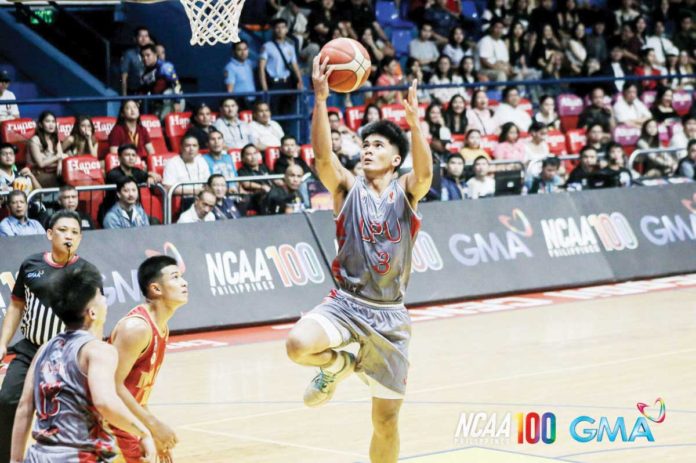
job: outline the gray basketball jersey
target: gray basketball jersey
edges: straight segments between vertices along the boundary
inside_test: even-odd
[[[34,381],[34,403],[36,411],[36,419],[33,426],[32,435],[36,442],[33,450],[40,452],[42,447],[74,449],[76,456],[90,454],[97,457],[97,461],[111,461],[116,455],[116,447],[113,436],[108,432],[92,402],[86,375],[79,369],[78,354],[81,348],[88,342],[96,339],[93,335],[83,330],[62,332],[47,343],[36,362]]]
[[[421,222],[420,216],[412,210],[405,192],[396,179],[391,182],[380,198],[370,191],[363,176],[358,176],[346,197],[343,207],[336,220],[336,234],[338,242],[338,254],[332,265],[333,276],[342,290],[368,300],[386,304],[402,303],[411,271],[412,250]]]

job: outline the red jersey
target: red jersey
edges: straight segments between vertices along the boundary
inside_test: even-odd
[[[128,313],[125,318],[137,317],[145,320],[151,330],[151,340],[148,346],[135,362],[124,382],[126,387],[140,405],[146,406],[160,368],[163,362],[168,334],[168,330],[162,335],[145,306],[137,306]],[[117,439],[118,444],[126,462],[139,463],[142,456],[138,438],[112,426],[113,432]]]

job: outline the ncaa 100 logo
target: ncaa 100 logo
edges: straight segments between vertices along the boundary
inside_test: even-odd
[[[515,442],[519,444],[553,444],[556,440],[557,419],[554,413],[548,412],[540,414],[536,412],[524,413],[520,412],[500,414],[496,413],[478,412],[469,413],[465,412],[460,414],[455,434],[455,443],[460,445],[483,444],[513,444],[512,433],[513,422],[516,428],[516,437]]]

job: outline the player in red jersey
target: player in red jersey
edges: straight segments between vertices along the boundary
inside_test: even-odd
[[[163,361],[169,332],[168,322],[177,309],[188,302],[188,287],[176,260],[167,256],[155,256],[145,260],[138,269],[138,282],[146,302],[134,308],[118,323],[111,335],[110,341],[118,350],[119,360],[116,376],[117,389],[120,397],[137,418],[149,429],[155,441],[160,461],[171,461],[171,451],[178,441],[173,429],[156,418],[147,407],[148,399]],[[119,429],[113,429],[125,463],[140,463],[142,458],[141,449],[137,438]]]

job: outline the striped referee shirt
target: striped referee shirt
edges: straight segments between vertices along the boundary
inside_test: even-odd
[[[33,254],[23,262],[19,270],[15,285],[12,292],[12,298],[23,302],[25,307],[20,327],[22,335],[29,341],[38,346],[42,345],[65,329],[63,322],[54,314],[50,306],[49,280],[52,275],[66,268],[92,266],[92,264],[75,255],[66,266],[58,265],[52,262],[49,252]]]

